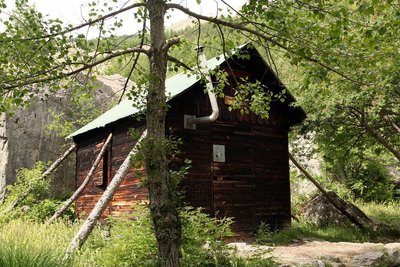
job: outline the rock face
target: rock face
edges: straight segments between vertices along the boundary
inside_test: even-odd
[[[351,262],[351,266],[358,267],[371,267],[380,266],[384,263],[385,257],[384,253],[380,252],[370,252],[364,254],[355,256]]]
[[[307,219],[318,226],[322,226],[328,224],[336,224],[341,225],[349,223],[349,219],[337,210],[324,195],[320,194],[315,197],[304,206],[303,214]],[[372,221],[358,208],[354,205],[339,198],[335,192],[331,191],[327,193],[338,203],[346,209],[348,213],[349,213],[359,220],[360,222],[366,226],[372,226]]]
[[[28,108],[18,108],[12,117],[4,114],[0,114],[0,202],[5,182],[7,184],[15,182],[16,176],[16,170],[23,167],[31,169],[38,160],[43,162],[54,161],[69,145],[70,141],[67,141],[46,129],[47,125],[51,122],[52,117],[49,111],[62,112],[69,114],[70,110],[69,97],[69,93],[61,91],[47,98],[36,97]],[[65,192],[74,190],[75,184],[75,161],[74,156],[70,157],[57,170],[53,176],[51,185],[53,195],[58,195]],[[116,97],[116,92],[123,87],[122,76],[107,77],[103,76],[96,82],[95,99],[95,105],[98,106],[108,102]],[[108,83],[100,81],[104,78]]]

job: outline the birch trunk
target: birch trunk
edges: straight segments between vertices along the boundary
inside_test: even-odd
[[[54,214],[48,221],[48,223],[52,223],[53,222],[63,214],[68,208],[79,196],[85,188],[89,182],[99,164],[102,159],[105,152],[108,146],[112,139],[112,134],[109,134],[109,135],[105,141],[96,159],[84,180],[80,186],[69,199],[64,202],[62,207],[57,210]]]
[[[365,229],[365,226],[356,218],[352,215],[333,198],[307,171],[301,165],[292,155],[293,154],[289,153],[289,157],[290,159],[293,163],[306,177],[308,179],[315,185],[324,196],[328,199],[330,203],[344,215],[353,223],[358,227],[363,230]]]
[[[110,183],[83,224],[80,229],[74,237],[66,251],[65,259],[67,259],[78,249],[82,246],[87,239],[94,227],[117,190],[120,184],[123,179],[127,174],[131,166],[132,160],[131,158],[137,153],[139,143],[145,138],[147,134],[147,129],[142,134],[140,138],[134,147],[127,156]]]
[[[148,184],[151,216],[155,230],[157,242],[159,259],[159,265],[162,267],[180,267],[180,253],[179,253],[181,233],[181,228],[178,214],[170,185],[166,147],[167,141],[165,137],[165,117],[167,107],[165,93],[165,83],[167,64],[167,58],[168,46],[166,43],[164,24],[164,18],[166,11],[166,4],[164,0],[148,0],[146,4],[149,14],[151,28],[150,29],[150,40],[151,40],[149,57],[150,63],[150,77],[147,98],[147,112],[146,117],[148,136],[146,144],[145,159],[146,169],[148,180]]]
[[[74,145],[70,146],[57,160],[53,162],[53,164],[41,175],[40,180],[44,179],[54,171],[55,171],[60,164],[69,156],[76,147],[75,143]],[[33,188],[33,186],[29,186],[26,190],[15,199],[10,205],[7,210],[10,211],[14,209],[32,192]]]

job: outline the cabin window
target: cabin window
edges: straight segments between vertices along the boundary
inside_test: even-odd
[[[108,184],[109,177],[110,171],[110,152],[108,148],[104,153],[102,161],[99,167],[102,168],[101,171],[101,175],[99,175],[95,182],[96,186],[104,190],[105,190]]]

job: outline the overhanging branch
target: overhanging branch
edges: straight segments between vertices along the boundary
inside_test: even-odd
[[[79,73],[85,70],[89,69],[93,67],[101,64],[113,58],[132,53],[141,53],[148,54],[148,50],[141,48],[131,48],[133,49],[129,49],[118,52],[113,53],[97,61],[95,61],[89,64],[85,64],[85,65],[70,72],[60,74],[55,76],[38,79],[31,80],[27,80],[23,82],[9,85],[2,88],[0,89],[4,91],[3,95],[9,91],[16,88],[35,84],[40,83],[48,82],[68,77]]]
[[[50,38],[65,34],[77,30],[104,20],[129,10],[140,7],[145,7],[146,3],[136,3],[126,7],[107,14],[98,18],[76,26],[57,33],[50,34],[37,37],[25,38],[14,39],[12,38],[6,38],[2,40],[0,40],[0,42],[14,42],[38,40],[43,39]]]
[[[168,9],[175,9],[179,10],[188,15],[197,19],[206,21],[217,24],[234,29],[239,30],[253,34],[291,53],[295,53],[295,51],[284,45],[279,42],[271,37],[261,32],[239,24],[230,22],[213,17],[204,16],[191,11],[188,9],[178,4],[168,3],[167,6]],[[304,56],[303,58],[324,68],[336,74],[345,79],[358,84],[362,84],[360,82],[350,77],[331,67],[315,58],[308,56]]]

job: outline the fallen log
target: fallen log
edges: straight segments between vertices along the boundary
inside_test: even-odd
[[[132,161],[132,157],[138,152],[138,146],[142,140],[147,136],[147,130],[145,130],[133,148],[127,156],[110,183],[83,224],[77,233],[72,240],[69,246],[66,251],[65,258],[66,259],[70,258],[73,253],[83,245],[92,231],[96,223],[99,219],[112,198],[117,190],[120,184],[123,179],[127,174],[131,166]]]
[[[108,146],[112,139],[112,134],[109,134],[109,135],[103,144],[103,145],[99,153],[92,166],[87,175],[82,183],[79,187],[70,198],[63,203],[63,204],[54,214],[48,221],[48,223],[52,223],[53,222],[63,214],[68,208],[79,196],[85,188],[89,182],[100,162]]]

